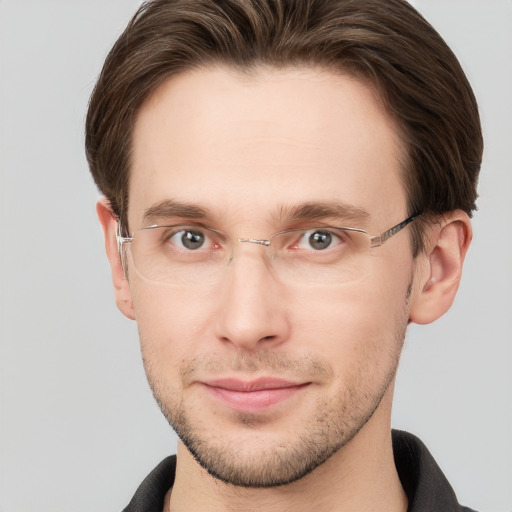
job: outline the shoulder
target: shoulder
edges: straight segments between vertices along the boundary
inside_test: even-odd
[[[165,495],[174,482],[176,466],[176,455],[167,457],[163,460],[150,472],[137,489],[129,504],[123,510],[123,512],[161,512],[163,508]]]
[[[432,512],[436,511],[451,512],[477,512],[472,509],[464,507],[459,504],[455,493],[442,471],[425,445],[421,440],[410,433],[393,430],[393,447],[395,463],[400,480],[409,500],[409,507],[408,512]]]

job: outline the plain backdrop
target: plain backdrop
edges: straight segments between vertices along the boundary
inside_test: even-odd
[[[83,124],[88,98],[107,52],[138,5],[136,0],[0,0],[0,485],[0,512],[103,512],[121,510],[147,472],[176,447],[176,439],[154,403],[142,370],[135,324],[124,318],[115,307],[101,233],[94,214],[98,194],[88,173],[83,150]],[[470,250],[459,295],[451,311],[434,325],[411,327],[398,376],[393,425],[414,432],[424,440],[451,481],[461,501],[482,512],[512,512],[512,212],[512,2],[508,0],[425,0],[414,2],[454,49],[470,78],[480,103],[486,146],[480,185],[479,211],[474,218],[475,242]]]

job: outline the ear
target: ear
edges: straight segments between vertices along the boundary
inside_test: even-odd
[[[427,324],[433,322],[447,312],[452,304],[459,286],[465,256],[472,238],[472,229],[470,219],[464,211],[456,210],[441,219],[439,223],[428,228],[425,236],[426,244],[425,253],[418,256],[417,281],[411,302],[410,313],[409,317],[410,321],[419,324]]]
[[[117,245],[117,219],[110,207],[108,200],[103,197],[98,200],[96,207],[98,217],[104,233],[105,245],[108,260],[111,268],[112,278],[117,306],[124,315],[131,319],[135,320],[135,313],[128,281],[125,277]]]

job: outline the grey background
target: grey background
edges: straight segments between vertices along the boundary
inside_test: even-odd
[[[135,324],[122,317],[114,305],[109,272],[94,211],[97,194],[87,169],[83,152],[83,122],[87,101],[105,55],[139,3],[134,0],[0,0],[0,512],[120,511],[146,473],[176,446],[176,439],[153,402],[142,370]],[[468,74],[479,98],[486,140],[486,151],[480,186],[480,211],[474,219],[475,237],[468,259],[458,299],[450,312],[433,326],[412,326],[403,356],[397,387],[393,426],[413,431],[426,442],[454,486],[462,502],[482,511],[512,512],[512,211],[510,195],[512,188],[512,2],[508,0],[425,0],[414,2],[455,50]]]

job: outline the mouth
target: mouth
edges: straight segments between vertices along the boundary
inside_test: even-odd
[[[219,379],[203,382],[204,385],[209,394],[216,400],[229,408],[238,412],[251,413],[261,412],[266,410],[297,395],[310,385],[312,382],[294,382],[276,378],[268,377],[263,377],[252,381],[247,381],[231,378]]]

